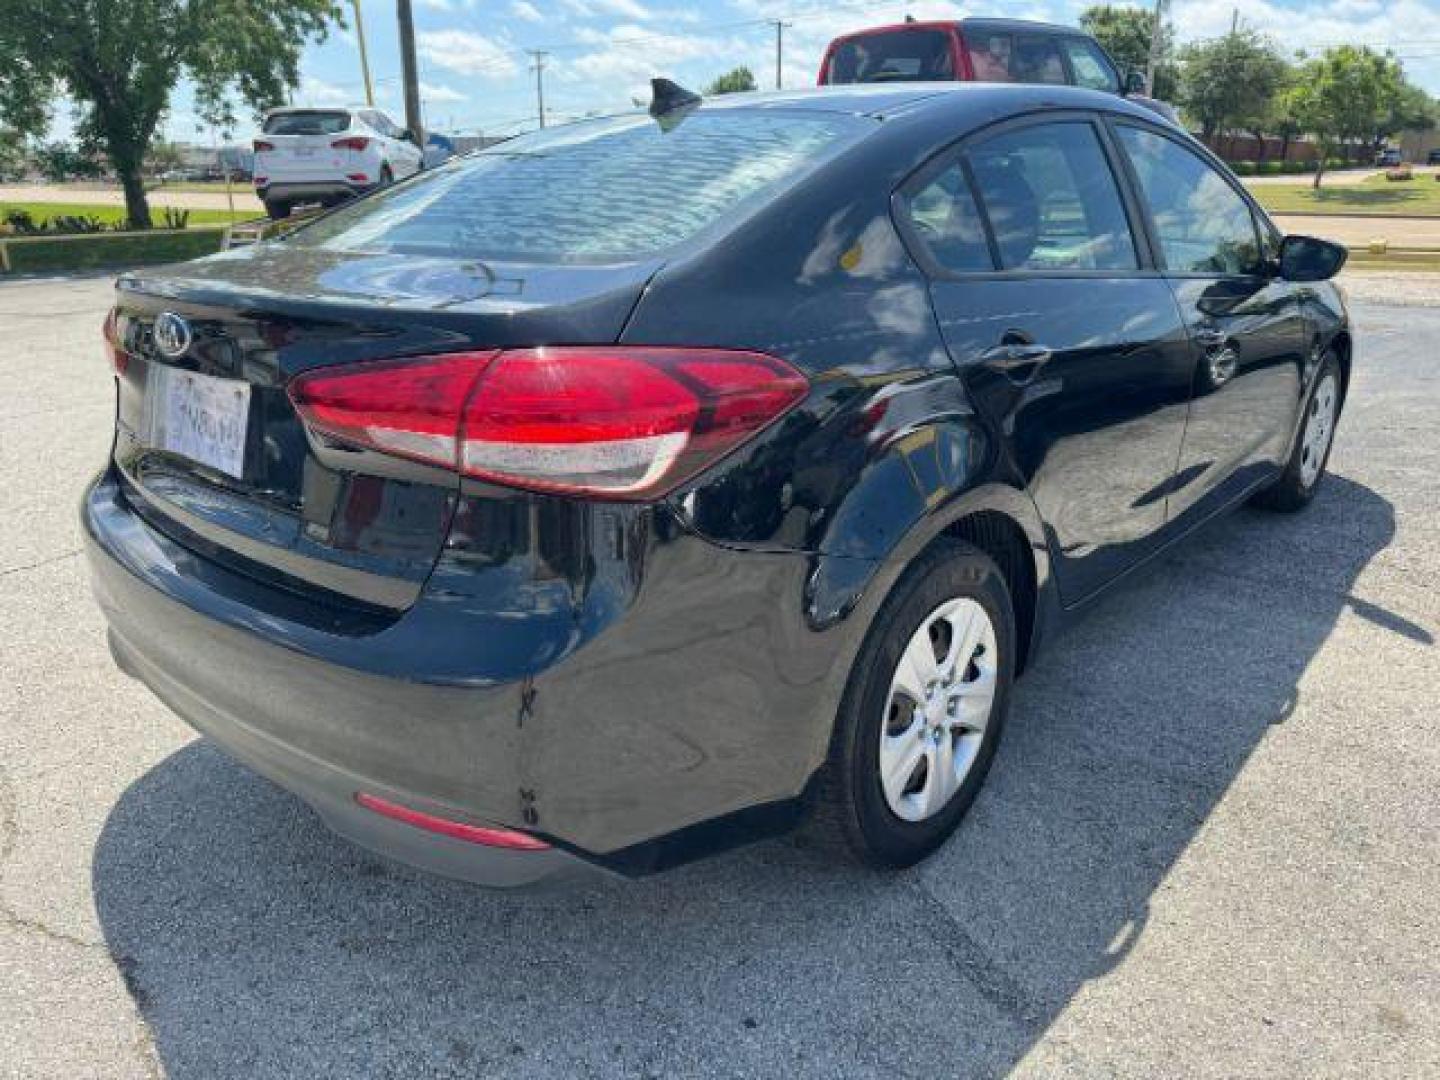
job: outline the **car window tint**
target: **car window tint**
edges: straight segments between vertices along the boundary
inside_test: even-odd
[[[1004,269],[1131,270],[1139,265],[1120,194],[1094,128],[1083,121],[1030,126],[998,135],[975,146],[968,154],[984,208],[994,234]]]
[[[955,77],[950,34],[935,30],[898,30],[867,34],[842,41],[832,53],[826,76],[827,85],[893,81],[950,80]]]
[[[1011,65],[1012,39],[1008,33],[988,33],[967,29],[964,34],[967,51],[975,82],[1008,82],[1013,80]]]
[[[1012,48],[1011,71],[1014,81],[1027,83],[1062,84],[1067,82],[1064,67],[1054,38],[1047,35],[1034,35],[1022,34],[1015,37]]]
[[[959,165],[952,164],[907,200],[909,216],[916,233],[939,265],[953,271],[990,271],[995,269],[987,242],[983,224],[968,184]]]
[[[645,114],[570,124],[517,138],[427,172],[413,182],[387,190],[324,217],[285,242],[305,247],[552,262],[618,262],[672,246],[804,177],[814,165],[872,129],[873,121],[835,113],[701,109],[666,129]]]
[[[350,115],[347,111],[318,110],[281,113],[273,115],[265,120],[263,130],[264,134],[283,135],[321,135],[334,134],[345,131],[350,126]]]
[[[1249,205],[1211,165],[1175,141],[1147,130],[1122,124],[1118,129],[1121,142],[1133,165],[1152,216],[1167,269],[1182,273],[1246,274],[1259,270],[1257,233]]]
[[[1076,85],[1088,88],[1112,92],[1119,92],[1118,76],[1110,62],[1096,43],[1084,38],[1065,38],[1062,43],[1071,65]]]

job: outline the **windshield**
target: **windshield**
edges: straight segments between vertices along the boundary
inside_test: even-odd
[[[340,133],[348,129],[351,115],[345,111],[325,110],[278,113],[266,118],[262,133],[274,135],[323,135]]]
[[[956,77],[949,33],[933,30],[896,30],[862,35],[844,40],[834,48],[827,70],[825,82],[830,85],[890,81],[952,80]]]
[[[520,137],[421,174],[417,179],[350,205],[293,234],[289,244],[345,251],[402,252],[440,256],[551,262],[624,261],[671,247],[769,197],[860,136],[870,125],[852,116],[804,111],[729,109],[699,110],[666,129],[643,114],[584,122]]]

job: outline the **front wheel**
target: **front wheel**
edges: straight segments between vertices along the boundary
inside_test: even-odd
[[[1304,508],[1312,500],[1326,469],[1342,402],[1341,377],[1338,361],[1332,352],[1327,351],[1306,404],[1301,428],[1285,470],[1273,485],[1257,494],[1253,501],[1257,506],[1282,512],[1293,512]]]
[[[291,214],[292,204],[287,201],[277,200],[268,200],[263,203],[267,214],[272,220],[281,220],[286,218]]]
[[[914,864],[936,850],[956,829],[984,781],[999,742],[1013,677],[1015,629],[1011,599],[1003,576],[991,558],[967,544],[948,540],[937,543],[908,570],[880,610],[855,663],[837,720],[814,825],[832,839],[843,835],[851,853],[862,862],[877,867],[899,868]]]

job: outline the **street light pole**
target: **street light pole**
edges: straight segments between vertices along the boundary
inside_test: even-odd
[[[546,127],[543,87],[543,74],[547,52],[539,50],[530,50],[530,54],[534,59],[533,69],[536,77],[536,87],[538,118],[539,125],[542,129]]]
[[[358,45],[359,56],[364,84],[367,105],[372,108],[375,104],[370,69],[368,63],[368,57],[361,5],[361,0],[352,0]]]
[[[793,24],[777,19],[770,21],[775,28],[776,34],[775,57],[775,89],[782,89],[783,29]]]
[[[407,128],[411,133],[417,146],[424,148],[425,138],[419,92],[412,7],[411,0],[397,0],[397,16],[399,27],[399,38],[402,66],[403,91]]]

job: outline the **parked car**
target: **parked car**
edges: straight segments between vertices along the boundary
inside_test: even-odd
[[[679,104],[656,119],[635,114],[546,129],[458,159],[323,217],[283,239],[121,277],[105,333],[119,396],[112,457],[82,500],[86,556],[117,664],[236,757],[308,800],[338,833],[425,869],[491,884],[519,884],[585,866],[635,875],[801,822],[874,866],[908,866],[940,846],[967,811],[995,756],[1016,678],[1058,629],[1126,575],[1220,512],[1247,502],[1293,512],[1315,496],[1350,379],[1352,330],[1333,276],[1346,252],[1323,241],[1281,234],[1223,164],[1189,136],[1119,96],[1074,88],[965,84],[949,88],[855,87]]]
[[[1427,155],[1427,165],[1440,165],[1440,147],[1429,151]]]
[[[266,113],[261,136],[254,140],[253,178],[256,191],[271,218],[286,218],[294,206],[307,202],[330,206],[417,173],[422,167],[422,153],[410,134],[378,109],[357,107],[345,109],[283,108]]]
[[[1403,164],[1403,156],[1401,150],[1397,147],[1384,147],[1376,153],[1375,164],[1380,167],[1394,167]]]
[[[910,19],[903,23],[869,28],[835,38],[822,58],[819,85],[919,81],[963,81],[1068,84],[1129,96],[1174,122],[1179,118],[1169,104],[1143,97],[1144,79],[1140,72],[1122,73],[1103,47],[1091,36],[1076,28],[1025,20],[977,17],[923,22]]]

